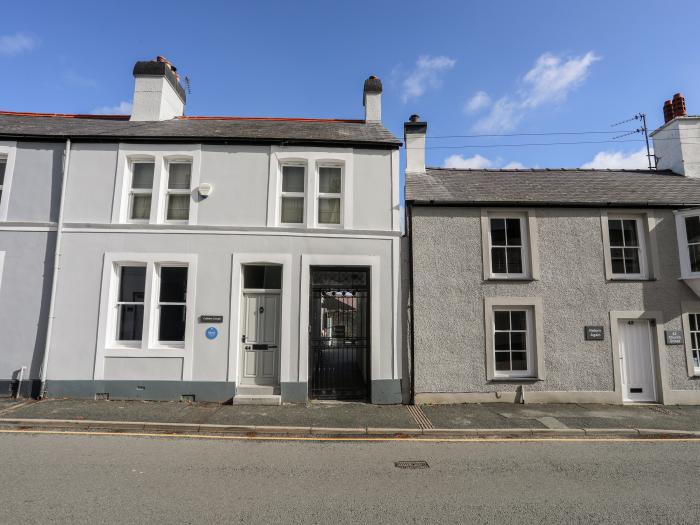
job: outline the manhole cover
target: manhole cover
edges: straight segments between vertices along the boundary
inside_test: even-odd
[[[425,469],[430,468],[428,462],[421,460],[416,460],[412,461],[395,461],[395,468],[408,469]]]

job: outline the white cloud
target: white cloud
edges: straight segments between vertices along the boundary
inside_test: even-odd
[[[501,166],[503,162],[501,158],[490,159],[477,154],[471,157],[464,157],[458,154],[454,154],[446,158],[442,166],[446,168],[463,169],[478,169],[497,168]],[[504,169],[522,169],[526,167],[518,162],[512,161],[501,167]]]
[[[0,55],[13,56],[21,53],[25,51],[29,51],[35,48],[39,45],[39,40],[32,36],[22,33],[16,33],[13,35],[6,35],[0,36]]]
[[[582,165],[581,168],[586,169],[648,169],[648,164],[646,148],[643,148],[638,151],[629,153],[617,151],[607,151],[596,154],[593,160]]]
[[[121,101],[118,105],[114,106],[104,106],[93,109],[90,113],[93,114],[130,114],[132,110],[132,103],[125,101]]]
[[[440,56],[432,57],[428,55],[423,55],[419,57],[413,70],[403,82],[403,90],[402,99],[404,103],[411,99],[420,97],[425,93],[428,88],[436,88],[440,86],[441,82],[441,75],[452,68],[456,62],[455,60],[445,56]]]
[[[590,51],[582,56],[565,58],[549,53],[545,53],[538,58],[533,66],[520,80],[521,85],[516,93],[503,96],[493,105],[488,113],[476,122],[474,129],[479,132],[490,133],[506,132],[515,128],[528,112],[545,105],[549,105],[563,102],[571,91],[575,89],[583,83],[589,73],[591,65],[601,59]]]
[[[445,159],[443,166],[447,168],[466,169],[483,169],[493,166],[493,161],[477,154],[472,157],[466,158],[458,154],[454,154]]]
[[[490,96],[486,92],[482,91],[477,91],[465,104],[464,109],[465,113],[469,114],[477,112],[486,107],[490,104],[491,100]]]

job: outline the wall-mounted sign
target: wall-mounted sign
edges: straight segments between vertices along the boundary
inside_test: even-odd
[[[199,322],[202,323],[223,323],[223,316],[219,315],[200,315],[199,318]]]
[[[665,343],[668,345],[679,345],[683,344],[684,340],[683,333],[681,330],[667,330],[663,333],[665,333]]]
[[[210,340],[211,340],[215,339],[218,335],[218,330],[214,327],[208,327],[205,332],[205,336]]]
[[[604,326],[585,326],[585,330],[584,334],[585,336],[585,340],[590,341],[600,341],[604,340]]]

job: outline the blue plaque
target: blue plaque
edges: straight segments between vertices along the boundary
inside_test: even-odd
[[[218,335],[218,330],[214,327],[208,327],[205,332],[205,336],[210,340],[211,340],[215,339]]]

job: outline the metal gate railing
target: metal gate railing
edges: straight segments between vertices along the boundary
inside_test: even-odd
[[[369,392],[369,358],[370,354],[369,313],[369,275],[367,270],[361,269],[312,269],[311,306],[311,332],[310,343],[311,373],[310,396],[317,399],[367,399]]]

